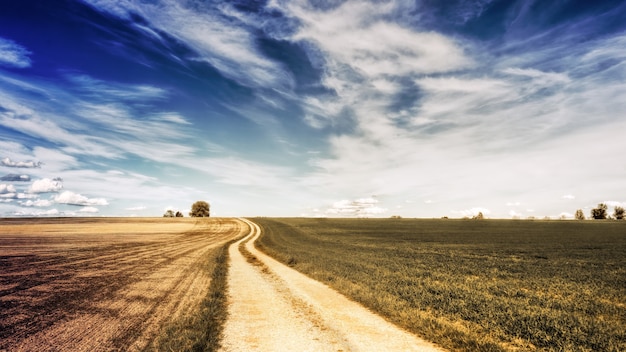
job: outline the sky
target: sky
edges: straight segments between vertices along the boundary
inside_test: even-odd
[[[461,218],[482,212],[488,218],[569,217],[581,208],[587,216],[600,201],[612,207],[626,205],[626,1],[436,0],[345,1],[331,0],[205,1],[193,0],[0,1],[0,216],[161,216],[168,208],[187,214],[194,200],[209,201],[213,216],[272,216]]]

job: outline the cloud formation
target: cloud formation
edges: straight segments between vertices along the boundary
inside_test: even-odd
[[[35,180],[31,185],[29,189],[29,193],[51,193],[60,191],[63,187],[63,184],[61,180],[57,178],[54,179],[44,178],[43,179]]]
[[[360,198],[362,199],[351,200],[343,200],[335,202],[332,206],[326,210],[326,214],[330,215],[349,216],[363,217],[376,216],[385,213],[387,209],[377,206],[378,200],[374,198]]]
[[[626,102],[626,26],[623,22],[626,4],[583,2],[529,2],[455,1],[358,0],[326,1],[285,0],[249,1],[86,0],[69,3],[41,2],[40,6],[10,6],[0,13],[0,20],[15,37],[1,40],[0,48],[0,168],[28,168],[28,180],[8,175],[0,182],[14,182],[14,192],[4,191],[0,211],[5,214],[44,204],[37,191],[63,192],[51,177],[61,176],[72,194],[56,195],[62,215],[71,206],[92,207],[110,201],[112,206],[98,209],[106,215],[124,215],[138,204],[148,204],[144,212],[159,215],[163,207],[177,198],[181,210],[200,196],[213,199],[231,214],[296,215],[307,209],[327,209],[330,199],[347,199],[330,206],[330,216],[385,215],[383,206],[357,197],[375,193],[401,216],[473,215],[476,203],[491,211],[490,217],[521,216],[521,205],[541,216],[595,206],[599,199],[613,199],[626,176],[615,155],[626,147],[624,138]],[[79,29],[83,34],[68,41],[63,33]],[[44,15],[50,21],[44,34],[39,22]],[[80,56],[57,55],[63,52],[81,52]]]
[[[0,177],[0,181],[19,182],[29,182],[31,179],[29,175],[11,174],[7,174],[7,175]]]
[[[54,197],[54,202],[61,204],[65,204],[79,206],[109,205],[106,199],[102,198],[88,198],[80,194],[75,193],[71,191],[65,191]]]
[[[225,76],[234,80],[243,85],[257,87],[279,87],[292,84],[289,77],[283,73],[280,66],[260,53],[255,41],[252,31],[242,19],[238,18],[227,3],[217,6],[213,4],[202,5],[172,0],[160,0],[148,3],[143,1],[83,0],[93,7],[126,19],[130,19],[132,14],[138,14],[148,21],[150,28],[144,26],[140,27],[148,30],[151,35],[161,37],[153,30],[162,31],[179,40],[192,48],[197,56],[193,59],[200,62],[207,62]]]
[[[10,184],[0,184],[0,194],[13,194],[17,192],[14,186]]]
[[[62,215],[62,213],[57,209],[48,209],[50,210],[34,211],[29,211],[23,210],[13,213],[14,216],[33,217],[57,216]]]
[[[0,37],[0,66],[6,66],[20,68],[26,68],[31,66],[32,62],[29,56],[31,53],[27,49],[11,40]]]
[[[17,168],[40,168],[42,163],[38,161],[14,161],[7,157],[4,158],[0,160],[0,164],[3,166]]]
[[[99,209],[91,206],[87,206],[78,210],[79,213],[91,213],[89,214],[98,213],[99,211]]]
[[[53,205],[55,203],[50,200],[42,199],[39,199],[35,200],[30,200],[18,202],[21,206],[30,207],[48,207]]]

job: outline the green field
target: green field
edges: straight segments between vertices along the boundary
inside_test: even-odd
[[[265,252],[318,280],[322,281],[408,330],[449,349],[475,351],[530,350],[561,351],[626,351],[626,221],[564,221],[466,220],[364,219],[286,219],[256,218],[255,222],[262,227],[263,235],[257,245]]]

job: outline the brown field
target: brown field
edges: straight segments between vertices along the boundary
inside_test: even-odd
[[[0,351],[71,350],[123,350],[166,349],[159,342],[162,334],[186,328],[177,327],[176,322],[187,324],[200,308],[208,292],[216,258],[226,243],[248,232],[248,226],[235,219],[166,219],[57,218],[53,219],[0,219]]]

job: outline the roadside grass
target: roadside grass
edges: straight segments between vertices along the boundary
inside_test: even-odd
[[[626,222],[604,221],[435,220],[417,219],[284,219],[256,218],[255,222],[262,228],[262,236],[256,245],[260,250],[326,284],[385,317],[390,321],[448,349],[470,351],[509,351],[513,350],[572,351],[626,351]]]
[[[208,292],[197,309],[164,325],[159,336],[145,350],[170,351],[194,351],[213,352],[219,349],[224,327],[227,317],[227,292],[228,258],[228,247],[239,239],[235,239],[226,243],[216,250],[211,252],[202,264],[205,270],[212,273]]]

